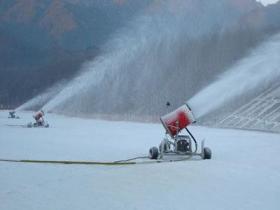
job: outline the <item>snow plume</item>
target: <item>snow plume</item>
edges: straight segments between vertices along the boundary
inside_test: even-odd
[[[65,84],[65,81],[62,81],[47,89],[44,93],[37,96],[28,101],[17,108],[16,107],[16,111],[27,110],[39,109],[40,108],[53,97],[60,91],[64,88]]]
[[[89,62],[85,64],[84,65],[83,69],[83,73],[77,76],[71,81],[56,95],[47,103],[43,106],[43,109],[47,111],[51,111],[53,110],[58,106],[71,100],[73,96],[80,94],[81,95],[94,85],[98,85],[101,82],[105,75],[105,71],[107,68],[110,69],[113,67],[111,61],[109,63],[104,60],[104,58],[100,56],[93,62]]]
[[[197,28],[198,23],[194,19],[185,9],[192,10],[189,4],[195,4],[195,1],[175,1],[155,2],[146,10],[144,15],[136,18],[126,27],[116,33],[108,43],[104,46],[103,53],[93,60],[85,64],[81,74],[68,83],[62,91],[58,94],[42,108],[48,111],[65,112],[86,112],[115,113],[120,114],[136,107],[141,107],[151,113],[156,110],[148,110],[147,107],[156,107],[150,109],[156,109],[158,104],[165,104],[166,100],[166,96],[164,96],[163,87],[165,80],[169,78],[176,63],[176,55],[175,51],[179,49],[183,42],[187,42],[188,38],[186,35],[192,36],[202,34],[209,29],[209,24],[204,23],[207,27]],[[189,20],[191,24],[186,24],[186,20]],[[137,112],[142,112],[139,108]],[[110,103],[110,107],[106,106]]]
[[[267,6],[271,4],[274,4],[280,1],[278,0],[257,0],[255,1],[260,2],[265,6]]]
[[[215,54],[211,48],[217,45],[211,40],[211,35],[218,33],[238,20],[241,11],[233,9],[229,0],[214,1],[182,0],[169,0],[165,1],[151,1],[149,7],[144,10],[142,15],[136,17],[125,27],[116,32],[102,49],[102,53],[93,60],[86,63],[76,77],[67,83],[64,88],[43,106],[43,110],[74,115],[85,114],[142,116],[158,116],[169,111],[165,105],[169,100],[173,107],[180,106],[186,98],[190,97],[207,82],[211,82],[215,74],[223,70],[223,62],[218,62],[212,65],[214,59],[209,57],[200,62],[201,58],[209,54]],[[218,59],[222,60],[221,55],[217,54]],[[223,11],[234,11],[228,14]]]
[[[239,96],[247,93],[251,91],[256,91],[266,87],[274,81],[278,79],[279,82],[280,72],[280,34],[275,35],[269,41],[265,42],[252,52],[247,58],[243,59],[223,74],[214,82],[198,93],[187,102],[191,106],[196,117],[201,117],[220,107],[224,104],[229,102]]]

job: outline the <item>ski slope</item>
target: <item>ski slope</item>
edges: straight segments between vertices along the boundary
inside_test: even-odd
[[[217,129],[193,126],[189,128],[199,140],[206,139],[206,145],[212,149],[213,156],[211,160],[197,160],[180,162],[131,165],[123,166],[69,165],[22,163],[0,162],[0,210],[50,210],[135,209],[165,209],[213,209],[217,210],[258,209],[266,209],[275,210],[280,208],[280,166],[280,134],[237,130]],[[0,159],[9,159],[67,160],[110,161],[146,155],[150,147],[159,144],[164,134],[164,130],[161,124],[138,123],[75,118],[49,114],[45,117],[50,124],[51,128],[25,128],[18,126],[32,121],[32,112],[19,112],[21,119],[7,119],[8,111],[0,111]]]

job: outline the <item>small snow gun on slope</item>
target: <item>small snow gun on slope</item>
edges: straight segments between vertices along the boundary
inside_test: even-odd
[[[17,119],[21,118],[20,117],[16,115],[16,111],[12,110],[14,111],[9,111],[9,114],[8,118]]]
[[[166,134],[164,138],[160,143],[159,147],[152,147],[149,151],[149,155],[150,159],[173,159],[186,158],[186,157],[190,158],[194,156],[199,156],[203,159],[211,159],[211,152],[210,148],[204,146],[204,139],[201,143],[201,148],[199,153],[198,150],[198,144],[196,140],[192,134],[187,127],[189,124],[195,123],[195,119],[193,114],[190,108],[186,103],[172,112],[161,117],[160,119],[166,131]],[[184,129],[187,131],[187,135],[179,135]]]

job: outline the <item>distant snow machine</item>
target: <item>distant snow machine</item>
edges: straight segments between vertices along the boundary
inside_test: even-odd
[[[34,123],[31,122],[27,124],[27,127],[30,128],[38,128],[36,127],[48,128],[49,126],[50,125],[46,122],[38,123],[36,122]]]
[[[150,148],[149,153],[149,159],[170,160],[180,160],[192,158],[194,156],[199,156],[203,159],[211,159],[212,152],[209,147],[204,147],[204,139],[201,143],[201,149],[198,153],[198,145],[196,140],[192,134],[187,127],[189,124],[195,123],[195,119],[190,107],[186,104],[185,104],[174,111],[161,117],[160,119],[166,131],[166,136],[161,142],[158,148],[154,147]],[[187,131],[188,135],[179,135],[184,128]]]
[[[14,111],[10,111],[9,114],[8,118],[17,119],[19,119],[19,116],[16,116],[16,112]]]
[[[37,112],[33,115],[33,119],[34,118],[36,122],[34,123],[31,122],[27,124],[27,127],[31,128],[32,127],[47,127],[45,128],[49,127],[49,124],[45,121],[43,116],[45,115],[44,111],[42,110],[41,110]]]

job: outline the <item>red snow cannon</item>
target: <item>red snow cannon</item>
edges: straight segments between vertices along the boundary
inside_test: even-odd
[[[202,141],[201,146],[200,153],[198,150],[198,144],[195,138],[187,127],[189,125],[195,122],[194,116],[190,108],[186,103],[172,112],[165,115],[160,118],[161,121],[166,131],[166,135],[163,139],[158,147],[151,147],[149,151],[149,159],[157,159],[157,161],[176,161],[189,159],[191,157],[195,156],[199,156],[203,159],[211,159],[211,155],[212,153],[210,148],[204,146],[204,140]],[[187,133],[188,134],[184,134],[181,132],[184,128]]]
[[[181,130],[185,128],[189,125],[195,122],[195,119],[190,108],[187,104],[185,104],[183,105],[172,112],[165,115],[160,118],[160,119],[168,134],[172,137],[173,137],[178,134]]]

